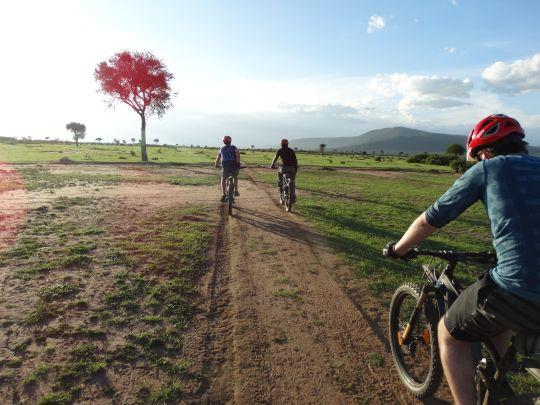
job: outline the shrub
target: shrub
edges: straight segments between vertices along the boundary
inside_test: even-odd
[[[450,164],[449,164],[451,168],[453,173],[463,173],[467,170],[468,166],[466,160],[462,159],[458,159],[451,161]]]
[[[420,153],[422,154],[417,154],[407,158],[407,162],[410,163],[425,163],[426,158],[429,156],[427,153]]]

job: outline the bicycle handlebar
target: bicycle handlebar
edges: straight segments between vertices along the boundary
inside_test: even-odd
[[[409,251],[408,255],[411,259],[420,256],[430,256],[439,258],[453,263],[469,261],[473,261],[482,264],[495,263],[497,259],[495,253],[490,251],[474,252],[457,252],[450,250],[431,251],[429,250],[421,250],[417,248],[414,248]]]
[[[496,254],[490,251],[476,252],[457,252],[450,250],[440,250],[436,251],[428,250],[421,250],[416,247],[411,249],[402,256],[397,255],[394,250],[395,242],[388,242],[382,252],[385,257],[409,261],[415,259],[419,256],[427,256],[436,257],[449,262],[454,265],[459,262],[472,261],[482,264],[491,263],[496,263],[497,259]]]
[[[417,248],[414,248],[409,251],[407,255],[409,259],[414,259],[420,256],[427,256],[436,257],[451,263],[465,262],[470,261],[481,264],[496,263],[497,261],[497,257],[495,253],[490,251],[478,252],[455,252],[452,250],[421,250]]]

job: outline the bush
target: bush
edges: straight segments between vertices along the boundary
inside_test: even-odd
[[[468,166],[466,160],[462,159],[458,159],[451,161],[450,164],[449,164],[451,168],[453,173],[463,173],[467,170]]]
[[[417,154],[407,158],[407,162],[410,163],[425,163],[426,158],[429,156],[427,153],[420,153],[422,154]]]

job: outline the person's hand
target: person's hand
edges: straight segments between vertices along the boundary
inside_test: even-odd
[[[407,261],[409,261],[417,257],[417,252],[413,249],[409,249],[406,253],[405,255],[400,255],[396,253],[395,248],[395,242],[389,241],[383,249],[383,256],[390,258],[397,259],[401,259]]]
[[[273,163],[270,167],[270,169],[275,169],[276,167]]]

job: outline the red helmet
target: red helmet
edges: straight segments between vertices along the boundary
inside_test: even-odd
[[[232,138],[229,136],[227,135],[223,137],[223,142],[224,144],[228,144],[232,142]]]
[[[467,155],[472,158],[476,158],[477,152],[482,148],[490,145],[512,134],[518,134],[523,138],[525,135],[524,131],[518,121],[503,114],[495,114],[484,118],[472,129],[467,139]]]
[[[288,140],[286,139],[282,139],[281,142],[281,146],[288,146]]]

